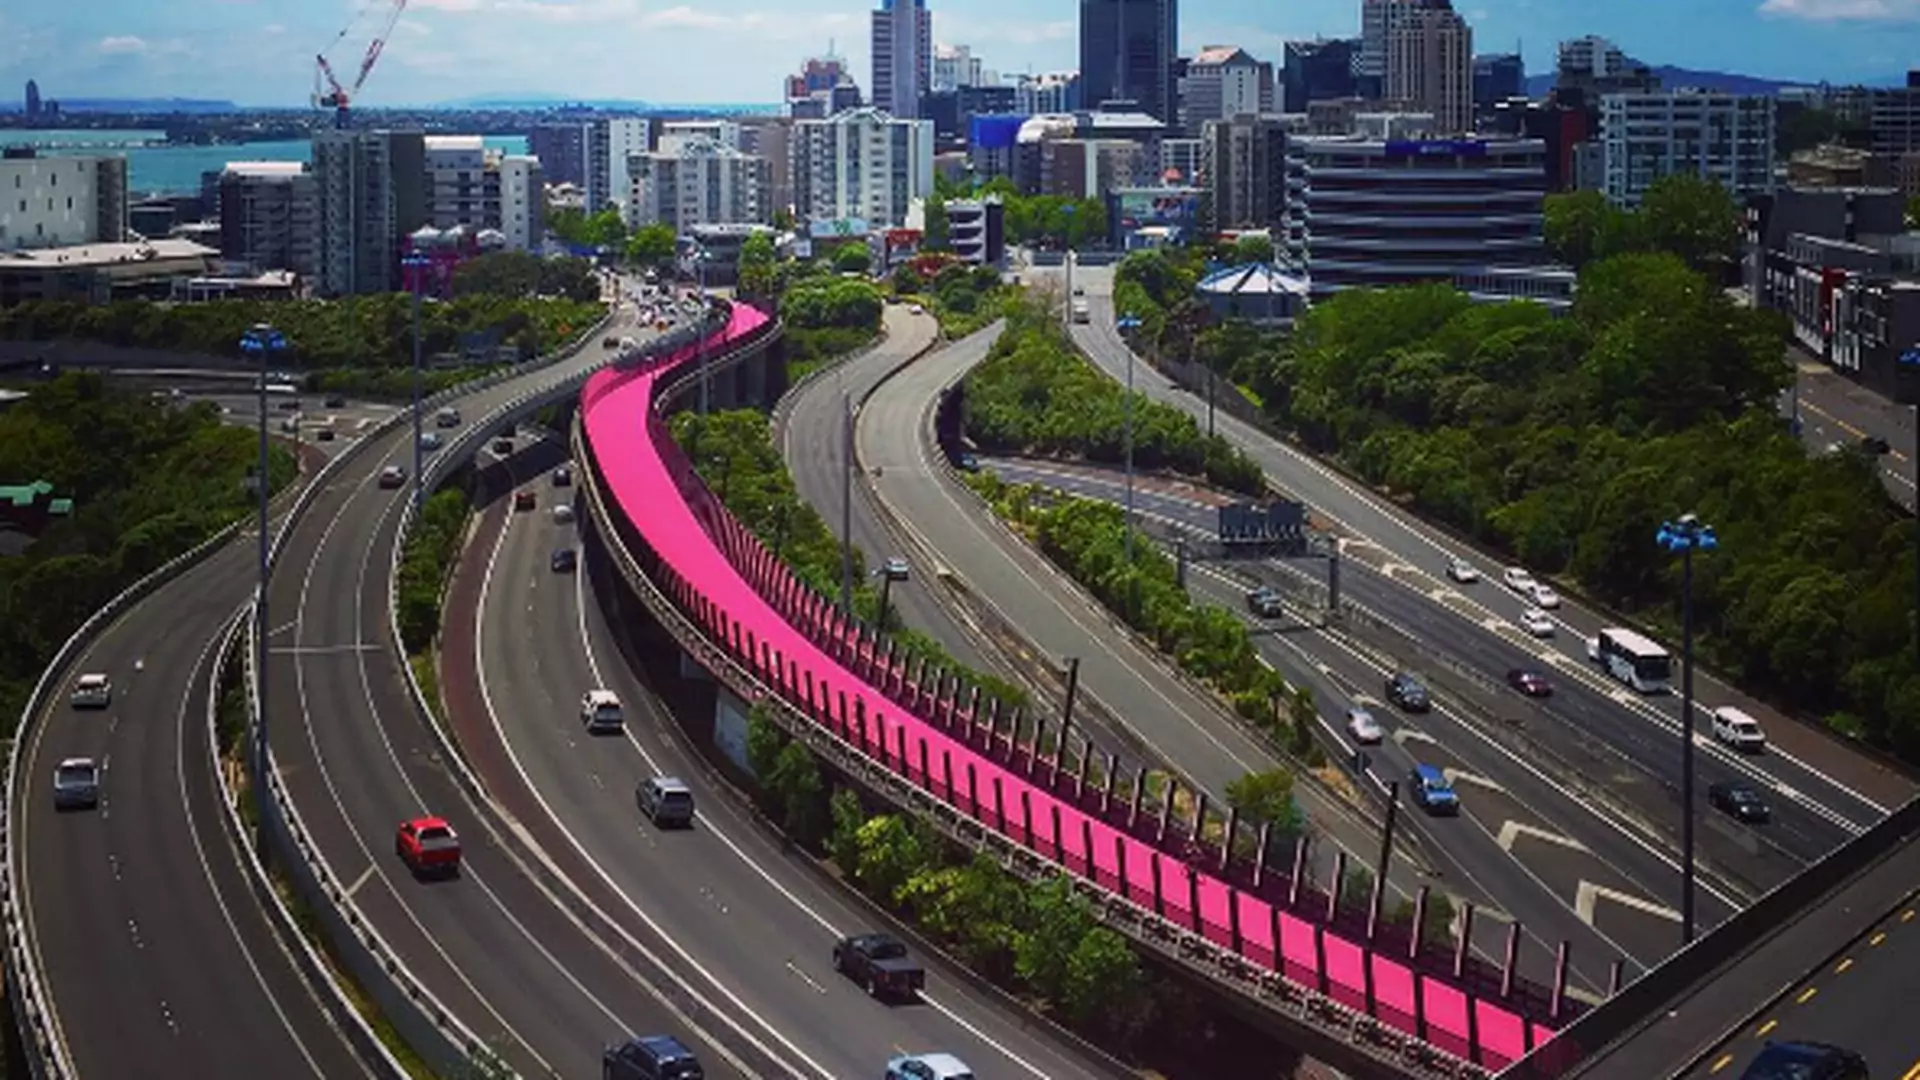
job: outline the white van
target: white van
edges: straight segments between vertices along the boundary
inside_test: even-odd
[[[1722,706],[1713,710],[1711,724],[1712,735],[1719,742],[1744,752],[1758,752],[1764,749],[1767,741],[1763,730],[1757,720],[1736,707]]]
[[[619,698],[612,691],[604,689],[593,689],[583,694],[581,702],[581,720],[589,733],[618,733],[623,730],[624,724],[623,712]]]

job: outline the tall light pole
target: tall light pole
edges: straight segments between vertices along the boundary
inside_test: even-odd
[[[709,255],[704,246],[695,246],[692,257],[696,267],[698,295],[700,309],[696,319],[696,347],[698,353],[696,362],[700,372],[700,390],[699,411],[703,419],[708,416],[710,409],[710,377],[704,345],[704,322],[708,313],[707,303],[706,268]]]
[[[254,734],[255,782],[264,811],[267,788],[265,777],[267,766],[267,653],[268,621],[270,458],[268,388],[270,367],[274,358],[289,346],[283,334],[266,323],[259,323],[245,332],[240,342],[243,353],[259,360],[258,391],[258,460],[256,468],[256,491],[258,503],[257,542],[257,590],[255,606],[255,665],[258,725]]]
[[[1656,535],[1656,543],[1666,551],[1680,554],[1683,562],[1682,725],[1681,767],[1682,771],[1682,946],[1693,943],[1696,930],[1695,901],[1695,858],[1694,753],[1695,725],[1693,695],[1693,641],[1692,568],[1694,551],[1714,551],[1717,547],[1717,538],[1712,527],[1701,522],[1696,515],[1688,512],[1675,521],[1663,523]]]
[[[1124,408],[1124,467],[1125,483],[1124,506],[1124,550],[1126,563],[1130,569],[1133,561],[1133,545],[1132,528],[1134,510],[1134,350],[1128,343],[1126,349],[1127,354]],[[1141,320],[1129,311],[1116,321],[1116,329],[1121,333],[1124,345],[1125,335],[1141,326]]]
[[[1066,295],[1063,307],[1063,315],[1070,337],[1073,315],[1073,273],[1075,258],[1075,252],[1071,235],[1072,224],[1077,207],[1070,202],[1061,207],[1067,218],[1067,234],[1063,238],[1065,249],[1063,263],[1065,270]]]
[[[412,393],[413,447],[413,500],[415,513],[420,511],[424,498],[422,473],[423,469],[423,419],[421,413],[423,394],[423,358],[421,324],[421,298],[423,279],[432,262],[425,254],[415,251],[403,256],[402,265],[410,279],[412,295],[412,334],[413,370]]]

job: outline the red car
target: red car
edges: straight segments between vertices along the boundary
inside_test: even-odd
[[[1542,672],[1522,669],[1515,669],[1508,672],[1507,681],[1510,686],[1529,697],[1540,697],[1551,696],[1553,692],[1551,684]]]
[[[458,876],[461,858],[461,844],[450,824],[441,817],[427,816],[404,822],[399,826],[396,841],[396,854],[415,873],[420,875],[437,874]]]

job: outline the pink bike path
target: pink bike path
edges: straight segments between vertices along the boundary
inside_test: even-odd
[[[795,578],[702,485],[655,407],[657,387],[704,351],[710,359],[764,330],[766,315],[737,304],[727,327],[707,340],[639,368],[599,372],[582,391],[585,432],[605,488],[627,520],[613,524],[642,541],[636,556],[660,560],[658,579],[677,605],[785,697],[873,758],[980,822],[1139,906],[1237,952],[1247,960],[1461,1059],[1500,1069],[1552,1035],[1548,1026],[1528,1022],[1510,1008],[1360,944],[1208,870],[1209,859],[1196,844],[1168,845],[1165,831],[1111,825],[1104,799],[996,737],[997,714],[990,730],[951,687],[915,685],[919,675]]]

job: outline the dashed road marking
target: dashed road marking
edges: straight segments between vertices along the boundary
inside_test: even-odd
[[[1777,1019],[1769,1019],[1756,1030],[1754,1036],[1756,1038],[1763,1038],[1770,1033],[1777,1027],[1779,1023]]]
[[[1401,728],[1393,732],[1391,738],[1399,745],[1403,747],[1409,742],[1418,742],[1433,745],[1439,745],[1439,741],[1433,736],[1424,731],[1410,728]]]
[[[1713,1063],[1710,1069],[1710,1073],[1717,1074],[1729,1065],[1733,1060],[1733,1054],[1723,1054]]]
[[[1502,619],[1492,616],[1486,616],[1481,619],[1481,626],[1485,629],[1497,633],[1501,633],[1508,629],[1507,623]]]
[[[1819,988],[1815,986],[1809,986],[1798,995],[1795,1000],[1796,1004],[1804,1004],[1817,995]]]
[[[1633,704],[1636,699],[1634,695],[1623,689],[1617,689],[1609,692],[1609,697],[1617,703],[1623,706],[1629,706]]]
[[[1589,851],[1586,845],[1571,837],[1514,820],[1508,820],[1501,825],[1496,841],[1501,850],[1511,854],[1514,845],[1522,836],[1532,838],[1582,852]]]
[[[1853,966],[1854,960],[1849,957],[1839,962],[1834,971],[1834,975],[1843,974]]]
[[[1676,923],[1681,921],[1681,913],[1663,905],[1632,894],[1612,889],[1582,880],[1577,889],[1575,903],[1575,915],[1590,926],[1594,923],[1595,910],[1599,901],[1603,899]]]

